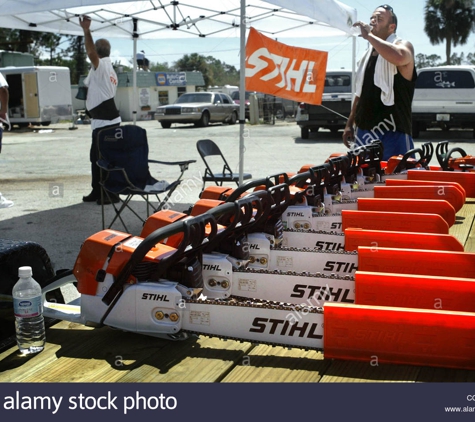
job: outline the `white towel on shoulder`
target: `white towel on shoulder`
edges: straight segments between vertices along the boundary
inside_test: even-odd
[[[389,106],[394,105],[394,91],[393,87],[394,83],[394,76],[397,72],[397,68],[396,65],[390,63],[385,59],[379,55],[378,56],[375,67],[374,80],[374,84],[381,89],[381,99],[384,105]],[[369,60],[372,54],[373,47],[370,47],[362,58],[358,64],[358,69],[356,75],[356,95],[360,98],[362,89],[365,71]],[[385,41],[393,43],[400,40],[395,34],[391,34]]]

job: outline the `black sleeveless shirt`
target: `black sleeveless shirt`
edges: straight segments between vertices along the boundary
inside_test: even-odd
[[[355,115],[355,123],[358,128],[366,130],[372,130],[385,124],[388,129],[393,130],[395,124],[397,131],[412,135],[412,115],[411,108],[417,76],[416,70],[414,65],[412,81],[405,79],[398,71],[394,78],[394,105],[390,106],[384,105],[381,100],[381,88],[374,86],[374,76],[376,61],[379,56],[370,56],[365,72],[361,95],[358,102]]]

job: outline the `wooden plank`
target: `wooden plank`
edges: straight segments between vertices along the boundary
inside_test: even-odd
[[[365,362],[361,362],[337,360],[333,360],[320,382],[324,383],[335,382],[415,382],[421,367],[416,366],[383,364],[378,364],[376,358],[371,361]]]
[[[475,227],[474,223],[475,213],[475,199],[472,198],[468,201],[466,201],[466,213],[464,216],[464,224],[468,232],[464,245],[465,247],[465,251],[470,252],[475,252]],[[461,210],[464,211],[464,209]]]
[[[465,370],[457,370],[449,368],[422,367],[416,381],[420,382],[471,382],[471,383],[475,382],[475,371]]]
[[[251,348],[251,344],[208,338],[192,339],[174,342],[143,335],[116,330],[106,327],[94,329],[63,321],[47,330],[47,343],[44,351],[32,357],[21,357],[15,346],[0,355],[0,382],[16,381],[31,382],[154,382],[172,382],[189,381],[214,382]]]
[[[319,382],[330,363],[324,360],[322,353],[314,351],[305,351],[297,349],[288,349],[280,347],[274,347],[266,345],[258,345],[247,355],[243,357],[240,363],[227,375],[223,378],[222,382]]]
[[[223,375],[233,368],[249,351],[252,347],[250,343],[227,340],[227,341],[214,338],[200,337],[199,339],[191,340],[184,342],[171,342],[156,354],[152,354],[120,379],[121,382],[219,382]]]
[[[466,252],[475,252],[475,243],[473,237],[470,237],[471,232],[472,228],[475,211],[475,198],[467,198],[466,202],[460,211],[456,215],[456,221],[454,225],[450,228],[449,233],[458,239],[464,246]]]

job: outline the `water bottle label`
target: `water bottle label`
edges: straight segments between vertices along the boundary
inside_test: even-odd
[[[36,297],[27,299],[23,299],[13,298],[14,315],[18,317],[23,317],[27,318],[34,317],[41,315],[42,311],[42,300],[41,296]]]

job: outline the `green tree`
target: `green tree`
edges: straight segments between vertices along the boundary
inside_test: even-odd
[[[432,67],[437,66],[441,64],[441,58],[439,55],[433,54],[428,56],[424,54],[420,53],[416,55],[415,60],[415,64],[417,69],[423,68],[426,67]]]
[[[162,63],[158,62],[157,63],[151,62],[149,68],[151,72],[160,72],[171,71],[171,69],[167,61]]]
[[[474,26],[475,19],[474,0],[427,0],[425,7],[425,16],[424,14],[425,23],[424,30],[428,36],[430,41],[433,45],[441,43],[445,41],[446,47],[446,56],[447,64],[451,64],[451,46],[464,45],[467,41]]]
[[[175,62],[174,67],[176,71],[199,71],[202,73],[206,86],[209,86],[211,79],[210,68],[207,62],[205,57],[197,53],[193,53],[191,54],[186,54],[180,59]]]
[[[215,85],[220,86],[228,84],[229,85],[239,85],[239,71],[233,66],[227,64],[211,56],[207,56],[206,60],[210,68],[211,80],[211,85]]]

